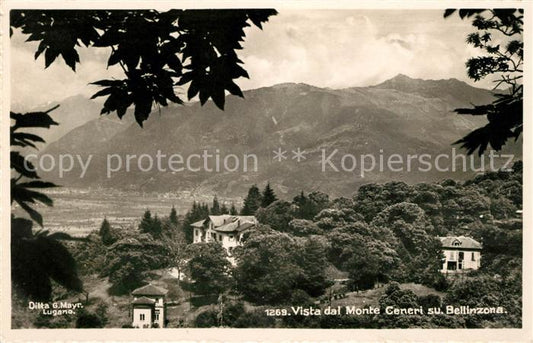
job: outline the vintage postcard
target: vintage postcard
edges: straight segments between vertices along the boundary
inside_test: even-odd
[[[1,175],[2,179],[1,340],[6,341],[395,341],[531,341],[531,221],[531,121],[532,1],[393,2],[325,1],[156,2],[26,1],[2,1],[2,58]]]

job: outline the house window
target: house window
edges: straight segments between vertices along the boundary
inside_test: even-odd
[[[145,320],[145,314],[140,314],[140,320],[143,321]]]
[[[475,261],[475,252],[472,252],[471,255],[471,260],[474,261]]]
[[[447,264],[447,270],[456,270],[457,268],[457,262],[453,261],[448,261]]]
[[[232,241],[234,237],[233,235],[229,235],[229,239]]]
[[[218,235],[219,241],[222,241],[222,235],[220,234]]]
[[[159,311],[155,311],[155,321],[158,321],[159,319]]]
[[[452,244],[454,246],[461,246],[461,242],[459,240],[455,240]]]
[[[458,256],[459,261],[465,260],[464,259],[464,252],[459,252],[459,258]]]

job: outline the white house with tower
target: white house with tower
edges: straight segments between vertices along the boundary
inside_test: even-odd
[[[132,326],[135,328],[151,328],[156,327],[163,328],[165,325],[166,314],[165,307],[165,297],[167,290],[158,287],[151,284],[135,289],[132,293],[134,299],[132,302]]]

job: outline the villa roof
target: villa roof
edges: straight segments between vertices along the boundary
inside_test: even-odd
[[[257,219],[253,216],[248,216],[232,215],[227,214],[223,215],[210,215],[207,219],[198,221],[191,224],[192,227],[200,228],[204,227],[206,220],[210,221],[213,225],[214,228],[218,231],[226,232],[235,231],[241,231],[249,227],[249,226],[242,228],[234,228],[234,226],[239,226],[239,219],[241,225],[245,223],[250,223],[254,224],[257,223]],[[229,225],[234,223],[237,225]]]
[[[482,249],[482,244],[470,237],[462,236],[448,236],[446,237],[438,237],[441,241],[443,248],[450,248],[471,249],[475,249],[477,250]]]
[[[155,295],[160,296],[165,295],[168,291],[164,289],[155,286],[151,284],[148,284],[148,285],[138,288],[133,291],[132,290],[132,295]]]
[[[192,227],[202,228],[204,224],[205,220],[205,219],[198,221],[191,224]]]
[[[134,305],[153,305],[155,304],[155,300],[143,296],[141,297],[136,299],[131,303]]]
[[[253,216],[247,216],[231,215],[227,214],[225,215],[211,215],[209,216],[209,220],[213,223],[214,227],[219,227],[238,220],[241,220],[241,223],[246,222],[251,222],[255,223],[257,219]]]
[[[231,215],[210,215],[209,218],[209,220],[213,223],[214,227],[218,227],[224,225],[226,221],[232,217]]]
[[[238,219],[236,221],[228,223],[219,227],[215,227],[214,230],[221,232],[240,232],[245,230],[256,225],[255,224],[254,222],[243,222],[241,219],[240,223]]]

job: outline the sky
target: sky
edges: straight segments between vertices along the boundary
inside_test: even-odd
[[[400,73],[414,78],[429,79],[443,79],[456,78],[478,87],[491,88],[490,79],[475,83],[466,76],[465,62],[470,57],[478,55],[479,51],[465,43],[466,35],[474,30],[468,20],[460,20],[457,15],[444,20],[442,10],[286,10],[271,18],[261,30],[255,27],[247,28],[244,48],[239,54],[251,78],[236,80],[242,89],[252,89],[287,82],[305,83],[320,87],[341,88],[374,85],[391,78]],[[97,80],[123,76],[119,68],[106,69],[106,63],[110,50],[100,48],[79,49],[81,62],[74,73],[60,58],[49,69],[44,69],[44,55],[34,60],[36,42],[24,42],[25,37],[17,31],[11,39],[11,77],[12,82],[11,97],[14,108],[23,105],[32,108],[79,94],[90,96],[99,88],[88,84]]]

